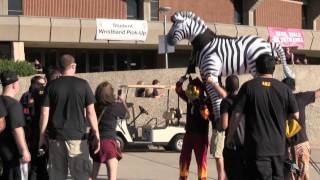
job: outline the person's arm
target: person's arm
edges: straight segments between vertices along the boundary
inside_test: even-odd
[[[6,121],[4,117],[1,117],[0,120],[0,134],[6,127]]]
[[[228,113],[222,113],[221,116],[221,123],[222,121],[221,125],[223,130],[225,130],[229,127],[228,126],[229,121],[228,123],[229,120]]]
[[[214,81],[214,79],[213,75],[209,75],[207,78],[206,82],[210,84],[216,91],[220,96],[220,97],[225,98],[227,96],[227,92],[219,85],[219,83]]]
[[[94,152],[95,154],[99,152],[100,148],[100,137],[98,127],[98,125],[96,113],[94,108],[94,104],[91,104],[87,106],[86,109],[87,120],[88,120],[90,125],[92,134],[94,137],[95,150]]]
[[[123,118],[130,118],[130,112],[126,102],[122,97],[123,96],[119,96],[119,98],[118,98],[120,103],[122,104],[125,110],[125,116],[124,114]]]
[[[296,113],[290,113],[289,115],[290,119],[294,119],[299,120],[299,112],[294,112]]]
[[[186,96],[185,92],[182,87],[183,86],[183,82],[187,79],[186,76],[182,76],[179,80],[179,81],[176,82],[176,89],[175,87],[176,92],[180,98],[187,102],[188,101],[188,97]]]
[[[315,92],[315,98],[316,98],[320,97],[320,89],[317,89]]]
[[[20,153],[21,153],[22,157],[22,161],[23,163],[27,163],[30,162],[31,158],[31,156],[26,143],[24,130],[23,127],[19,127],[12,130],[13,134],[14,137],[18,148]]]
[[[288,90],[288,111],[289,117],[290,119],[295,118],[293,119],[299,120],[299,110],[298,105],[296,99],[291,90]]]
[[[44,144],[45,140],[45,134],[48,122],[49,116],[49,112],[50,108],[48,107],[42,107],[41,110],[40,120],[39,125],[40,129],[39,146],[40,149]]]

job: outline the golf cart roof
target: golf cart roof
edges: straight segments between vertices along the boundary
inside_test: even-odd
[[[175,89],[175,86],[171,85],[140,85],[132,84],[134,85],[129,84],[127,85],[120,85],[120,88],[148,88],[163,89]]]

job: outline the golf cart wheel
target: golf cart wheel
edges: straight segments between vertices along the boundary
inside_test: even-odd
[[[124,145],[125,146],[124,142],[122,138],[118,136],[116,136],[116,140],[117,144],[121,151],[125,150],[124,149]]]
[[[184,135],[183,134],[180,134],[176,135],[173,139],[171,143],[171,146],[172,150],[179,152],[181,152],[183,143],[183,139]]]

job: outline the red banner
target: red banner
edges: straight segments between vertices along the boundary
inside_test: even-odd
[[[284,47],[303,47],[304,45],[304,35],[302,30],[300,29],[296,29],[278,28],[270,28],[269,26],[268,30],[269,34],[269,41],[272,42],[276,42],[280,44]]]

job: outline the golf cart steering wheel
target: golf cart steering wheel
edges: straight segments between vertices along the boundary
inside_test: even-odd
[[[141,113],[146,113],[144,114],[149,115],[148,111],[146,110],[141,106],[139,106],[140,112]]]

